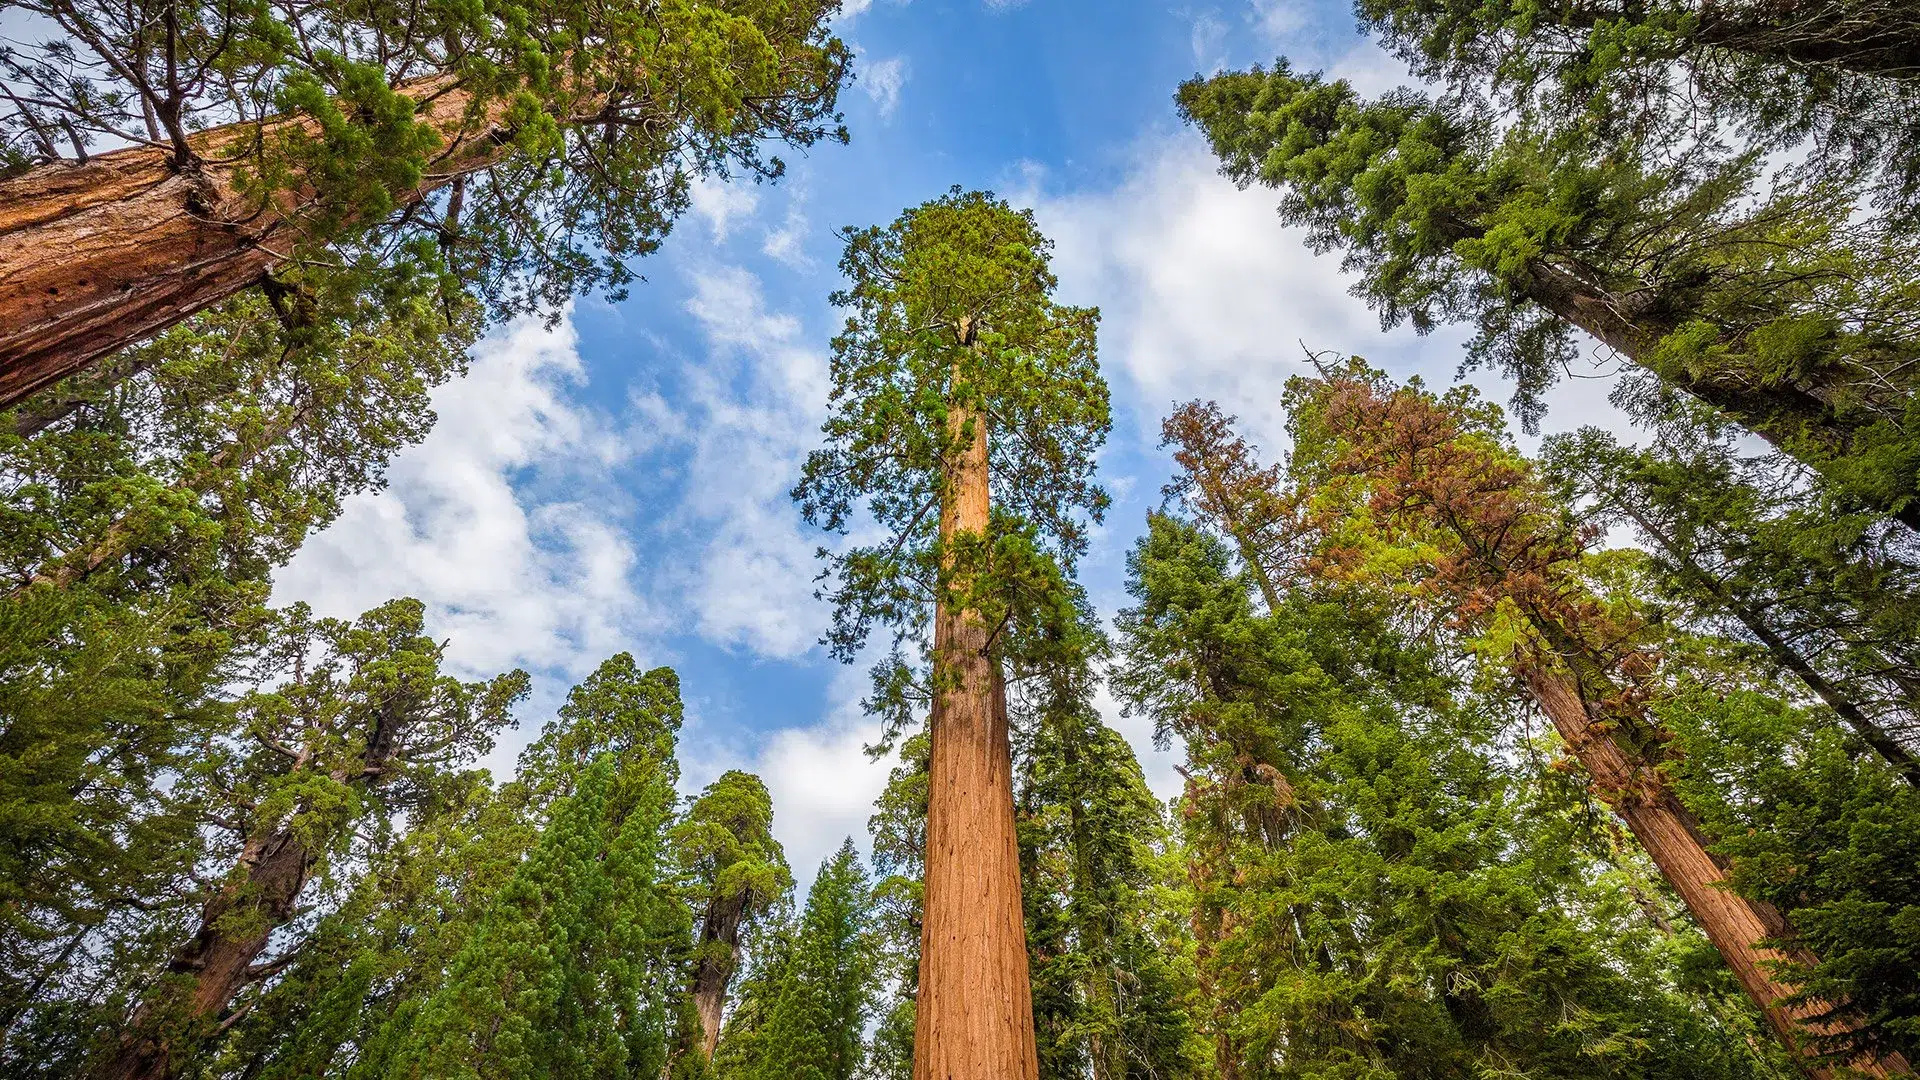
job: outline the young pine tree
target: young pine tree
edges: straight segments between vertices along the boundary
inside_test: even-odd
[[[550,794],[538,843],[493,898],[450,963],[447,978],[415,1011],[395,1017],[403,1026],[383,1075],[392,1080],[573,1075],[657,1077],[666,1065],[685,984],[692,925],[688,910],[672,892],[666,843],[679,771],[672,753],[681,717],[677,679],[668,668],[642,673],[629,655],[620,653],[573,690],[559,717],[523,755],[521,779],[532,792]]]
[[[914,1075],[924,1080],[951,1075],[1033,1078],[1037,1069],[1020,897],[1001,633],[1021,609],[1050,602],[1084,544],[1083,518],[1101,514],[1107,498],[1092,482],[1093,455],[1109,427],[1108,398],[1095,361],[1095,311],[1056,304],[1047,243],[1031,218],[988,194],[954,192],[908,211],[890,225],[849,232],[841,268],[851,284],[833,298],[851,314],[833,346],[832,413],[824,428],[827,446],[811,455],[795,494],[810,522],[842,531],[863,506],[891,536],[879,545],[851,549],[833,560],[835,624],[828,638],[837,655],[850,660],[877,621],[929,647],[925,684],[932,699],[922,955],[918,984]]]
[[[763,957],[743,993],[740,1009],[729,1026],[716,1062],[721,1076],[743,1080],[851,1080],[860,1073],[865,1059],[865,1029],[878,998],[873,891],[850,838],[820,866],[799,922],[766,937]]]

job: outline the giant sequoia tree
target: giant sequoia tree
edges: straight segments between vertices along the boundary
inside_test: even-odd
[[[841,133],[833,112],[849,52],[823,28],[831,0],[640,0],[612,5],[505,2],[299,6],[154,0],[131,5],[59,0],[14,5],[38,15],[29,41],[0,52],[7,109],[0,129],[10,173],[0,184],[0,402],[3,406],[236,292],[263,283],[271,291],[303,264],[339,262],[328,250],[343,243],[373,253],[365,274],[449,269],[503,309],[553,305],[580,288],[629,280],[621,260],[654,247],[682,206],[692,171],[778,176],[781,163],[759,149],[766,138],[804,145]]]
[[[1309,498],[1324,557],[1339,573],[1404,575],[1458,627],[1490,637],[1593,781],[1594,791],[1618,814],[1681,897],[1783,1042],[1798,1053],[1827,1050],[1852,1067],[1874,1075],[1903,1074],[1909,1068],[1899,1049],[1874,1028],[1872,1010],[1794,992],[1793,971],[1818,967],[1822,960],[1794,938],[1794,928],[1771,903],[1729,890],[1729,864],[1715,852],[1695,813],[1675,793],[1665,769],[1672,737],[1647,705],[1660,694],[1658,654],[1650,650],[1637,613],[1605,602],[1588,586],[1581,563],[1584,540],[1563,509],[1544,494],[1527,464],[1504,445],[1498,414],[1460,391],[1442,401],[1416,387],[1397,389],[1358,369],[1291,386],[1296,471],[1312,479]],[[1811,1073],[1828,1076],[1833,1066],[1823,1061],[1808,1064]],[[1384,554],[1381,539],[1416,553]]]
[[[1212,1045],[1216,1073],[1223,1078],[1475,1075],[1492,1061],[1517,1075],[1545,1077],[1750,1077],[1770,1074],[1743,1044],[1744,1031],[1664,983],[1655,936],[1620,893],[1608,887],[1553,785],[1541,790],[1497,748],[1501,704],[1460,679],[1445,646],[1389,594],[1279,566],[1269,567],[1279,607],[1261,612],[1252,564],[1235,560],[1217,532],[1168,516],[1155,516],[1129,561],[1133,607],[1121,615],[1122,661],[1116,688],[1125,702],[1184,744],[1186,787],[1178,808],[1199,989],[1190,1016]]]
[[[1107,498],[1091,481],[1092,457],[1108,429],[1108,401],[1093,352],[1097,312],[1054,303],[1047,241],[1032,220],[988,194],[955,192],[906,212],[890,226],[851,231],[841,266],[851,284],[834,299],[852,312],[833,348],[833,411],[824,428],[828,445],[810,456],[796,494],[809,521],[844,530],[863,506],[891,536],[878,545],[850,549],[832,561],[835,623],[829,639],[837,654],[850,659],[876,621],[892,624],[900,636],[924,643],[931,622],[930,660],[923,685],[932,702],[924,922],[916,1017],[915,1076],[1035,1077],[1036,1064],[1014,824],[1011,759],[1002,664],[1003,632],[1023,609],[1057,601],[1061,572],[1084,547],[1083,518],[1101,513]]]
[[[1538,418],[1538,393],[1574,354],[1574,327],[1813,467],[1844,505],[1879,510],[1920,528],[1920,445],[1909,435],[1919,415],[1912,372],[1920,337],[1912,315],[1918,284],[1910,271],[1920,239],[1886,219],[1856,217],[1854,188],[1830,177],[1780,185],[1755,201],[1757,159],[1716,155],[1704,141],[1644,161],[1638,143],[1599,144],[1587,123],[1500,122],[1454,100],[1435,102],[1405,91],[1363,101],[1348,84],[1294,72],[1282,61],[1271,71],[1256,69],[1189,81],[1178,92],[1182,113],[1205,130],[1229,177],[1282,190],[1282,217],[1305,226],[1316,250],[1341,250],[1362,294],[1389,324],[1410,320],[1421,331],[1448,320],[1477,326],[1468,360],[1498,365],[1517,377],[1523,420]]]
[[[527,688],[520,672],[483,684],[467,684],[439,672],[441,647],[422,633],[422,604],[396,600],[351,623],[312,619],[301,607],[288,612],[258,673],[264,686],[240,702],[240,730],[205,749],[180,782],[208,793],[201,803],[205,820],[231,833],[223,847],[232,862],[209,886],[197,920],[173,950],[165,973],[144,993],[115,1049],[93,1071],[93,1075],[126,1080],[175,1076],[186,1070],[212,1036],[223,1029],[233,997],[273,968],[258,966],[275,933],[292,919],[312,876],[331,857],[343,856],[358,827],[378,831],[396,815],[430,798],[444,771],[485,753],[513,703]]]

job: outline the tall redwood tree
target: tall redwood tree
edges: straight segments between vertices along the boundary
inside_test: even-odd
[[[1084,547],[1083,524],[1104,512],[1106,496],[1092,481],[1093,457],[1109,426],[1108,395],[1094,356],[1097,311],[1055,303],[1048,244],[1032,218],[991,195],[956,190],[909,211],[887,226],[849,232],[841,268],[851,284],[833,300],[850,311],[845,330],[833,343],[833,386],[825,447],[811,455],[795,495],[810,522],[845,531],[864,510],[887,536],[833,557],[829,577],[837,617],[828,641],[844,661],[859,651],[876,621],[894,627],[897,645],[911,641],[927,662],[895,664],[878,697],[929,701],[931,746],[922,955],[918,987],[914,1073],[916,1080],[1016,1080],[1038,1076],[1020,890],[1002,654],[1007,628],[1035,605],[1060,603],[1061,577]]]
[[[779,174],[780,160],[763,156],[763,139],[802,145],[843,134],[834,106],[850,53],[826,28],[837,0],[476,0],[472,3],[275,5],[187,0],[26,0],[13,6],[40,14],[0,56],[0,407],[244,289],[275,281],[303,262],[355,262],[367,272],[451,271],[500,310],[552,306],[582,288],[625,284],[625,258],[652,250],[685,202],[694,172]]]

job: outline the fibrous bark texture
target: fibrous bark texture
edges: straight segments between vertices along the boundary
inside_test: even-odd
[[[210,129],[190,138],[196,165],[183,170],[170,150],[142,146],[96,156],[82,163],[50,163],[0,183],[0,408],[9,407],[39,389],[258,282],[293,253],[315,196],[308,190],[280,191],[268,199],[240,190],[240,170],[252,159],[245,149],[301,122],[285,120]],[[442,148],[422,183],[397,201],[403,206],[417,203],[454,178],[492,165],[507,153],[504,100],[473,110],[473,97],[445,75],[399,86],[399,91],[419,102],[417,118],[442,134]]]
[[[1790,930],[1777,911],[1739,896],[1729,886],[1726,868],[1709,852],[1695,818],[1676,799],[1649,764],[1632,759],[1603,729],[1598,731],[1576,681],[1531,659],[1522,659],[1521,670],[1532,694],[1567,746],[1592,776],[1594,790],[1621,818],[1676,891],[1780,1040],[1802,1057],[1803,1070],[1816,1080],[1833,1080],[1844,1073],[1809,1060],[1804,1034],[1839,1035],[1852,1029],[1842,1017],[1819,1018],[1828,1008],[1818,1003],[1790,1004],[1794,991],[1775,979],[1771,967],[1801,958],[1759,945],[1762,940],[1786,937]],[[1910,1075],[1910,1065],[1898,1053],[1880,1057],[1864,1057],[1848,1063],[1859,1074],[1874,1077]]]
[[[935,614],[934,668],[936,689],[931,721],[930,775],[925,862],[925,908],[917,1006],[913,1080],[1037,1080],[1038,1069],[1015,830],[1010,743],[1002,676],[990,652],[990,630],[979,612],[942,602]],[[949,473],[948,494],[941,508],[941,536],[949,541],[963,534],[986,535],[990,510],[986,416],[962,407],[949,413],[950,431],[957,436],[972,428],[970,440]]]

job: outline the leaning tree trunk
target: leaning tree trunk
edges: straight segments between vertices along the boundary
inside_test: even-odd
[[[307,122],[284,119],[214,128],[190,137],[195,166],[182,170],[169,149],[139,147],[100,155],[79,163],[50,163],[0,183],[0,408],[11,406],[43,386],[84,369],[99,358],[165,328],[252,285],[291,255],[316,199],[310,187],[277,193],[267,200],[238,190],[238,173],[253,161],[246,148]],[[417,118],[441,134],[442,147],[417,189],[395,194],[400,207],[416,204],[453,179],[499,162],[510,151],[505,99],[492,99],[475,108],[474,96],[449,75],[403,83],[397,90],[418,102]],[[580,116],[598,110],[594,102],[581,102]]]
[[[252,979],[250,969],[267,946],[274,932],[291,918],[317,856],[292,830],[282,829],[246,845],[239,862],[244,872],[237,875],[204,905],[195,937],[172,955],[164,982],[135,1012],[117,1053],[95,1074],[98,1080],[164,1080],[179,1075],[218,1025],[229,1003]]]
[[[1763,939],[1784,937],[1791,930],[1777,911],[1745,899],[1731,889],[1725,869],[1708,850],[1695,818],[1677,800],[1651,764],[1630,757],[1602,727],[1599,731],[1577,684],[1567,675],[1548,669],[1538,658],[1521,657],[1519,668],[1533,695],[1565,743],[1590,774],[1595,791],[1624,822],[1678,894],[1779,1039],[1796,1055],[1804,1071],[1816,1080],[1833,1080],[1846,1072],[1811,1060],[1806,1034],[1843,1035],[1856,1028],[1841,1016],[1819,1018],[1827,1009],[1817,1003],[1799,1005],[1788,1003],[1794,991],[1775,979],[1771,966],[1811,959],[1803,950],[1792,956],[1759,944]],[[1879,1056],[1865,1055],[1848,1063],[1860,1075],[1883,1077],[1910,1075],[1909,1065],[1897,1052]]]
[[[1888,79],[1920,79],[1920,22],[1909,0],[1723,0],[1703,0],[1692,9],[1693,23],[1683,40],[1687,44],[1743,54],[1791,68],[1820,68]],[[1596,28],[1634,17],[1616,0],[1546,6],[1538,16],[1544,23],[1556,23],[1585,36]]]
[[[1833,381],[1813,381],[1809,385],[1757,386],[1745,378],[1715,378],[1713,372],[1700,373],[1681,365],[1658,362],[1657,344],[1679,326],[1672,319],[1649,312],[1647,301],[1604,289],[1565,268],[1537,259],[1512,283],[1533,301],[1673,387],[1714,408],[1754,434],[1818,472],[1829,472],[1852,452],[1861,430],[1886,414],[1888,408],[1837,407],[1859,388]],[[1878,507],[1914,531],[1920,532],[1920,499],[1898,510]],[[1479,235],[1472,230],[1455,229],[1461,239]]]
[[[913,1080],[1037,1080],[1038,1068],[1014,818],[1010,741],[1002,678],[991,652],[990,631],[981,612],[942,599],[935,612],[934,679],[925,860],[925,892],[913,1070]],[[978,411],[957,406],[949,411],[949,432],[957,440],[969,425],[972,435],[948,473],[939,532],[945,543],[986,535],[990,511],[987,418]],[[954,592],[965,595],[965,582],[952,582]]]
[[[172,955],[166,978],[137,1006],[117,1051],[94,1072],[94,1080],[169,1080],[182,1074],[230,1018],[224,1016],[236,995],[260,975],[252,968],[278,929],[290,922],[323,845],[310,843],[301,830],[285,823],[264,836],[247,840],[230,880],[204,905],[195,936]],[[333,781],[361,786],[378,782],[397,753],[401,722],[395,711],[403,707],[395,697],[383,706],[360,754],[351,760],[354,771],[343,769],[332,772]],[[294,770],[307,768],[309,759],[304,749],[295,757]]]

